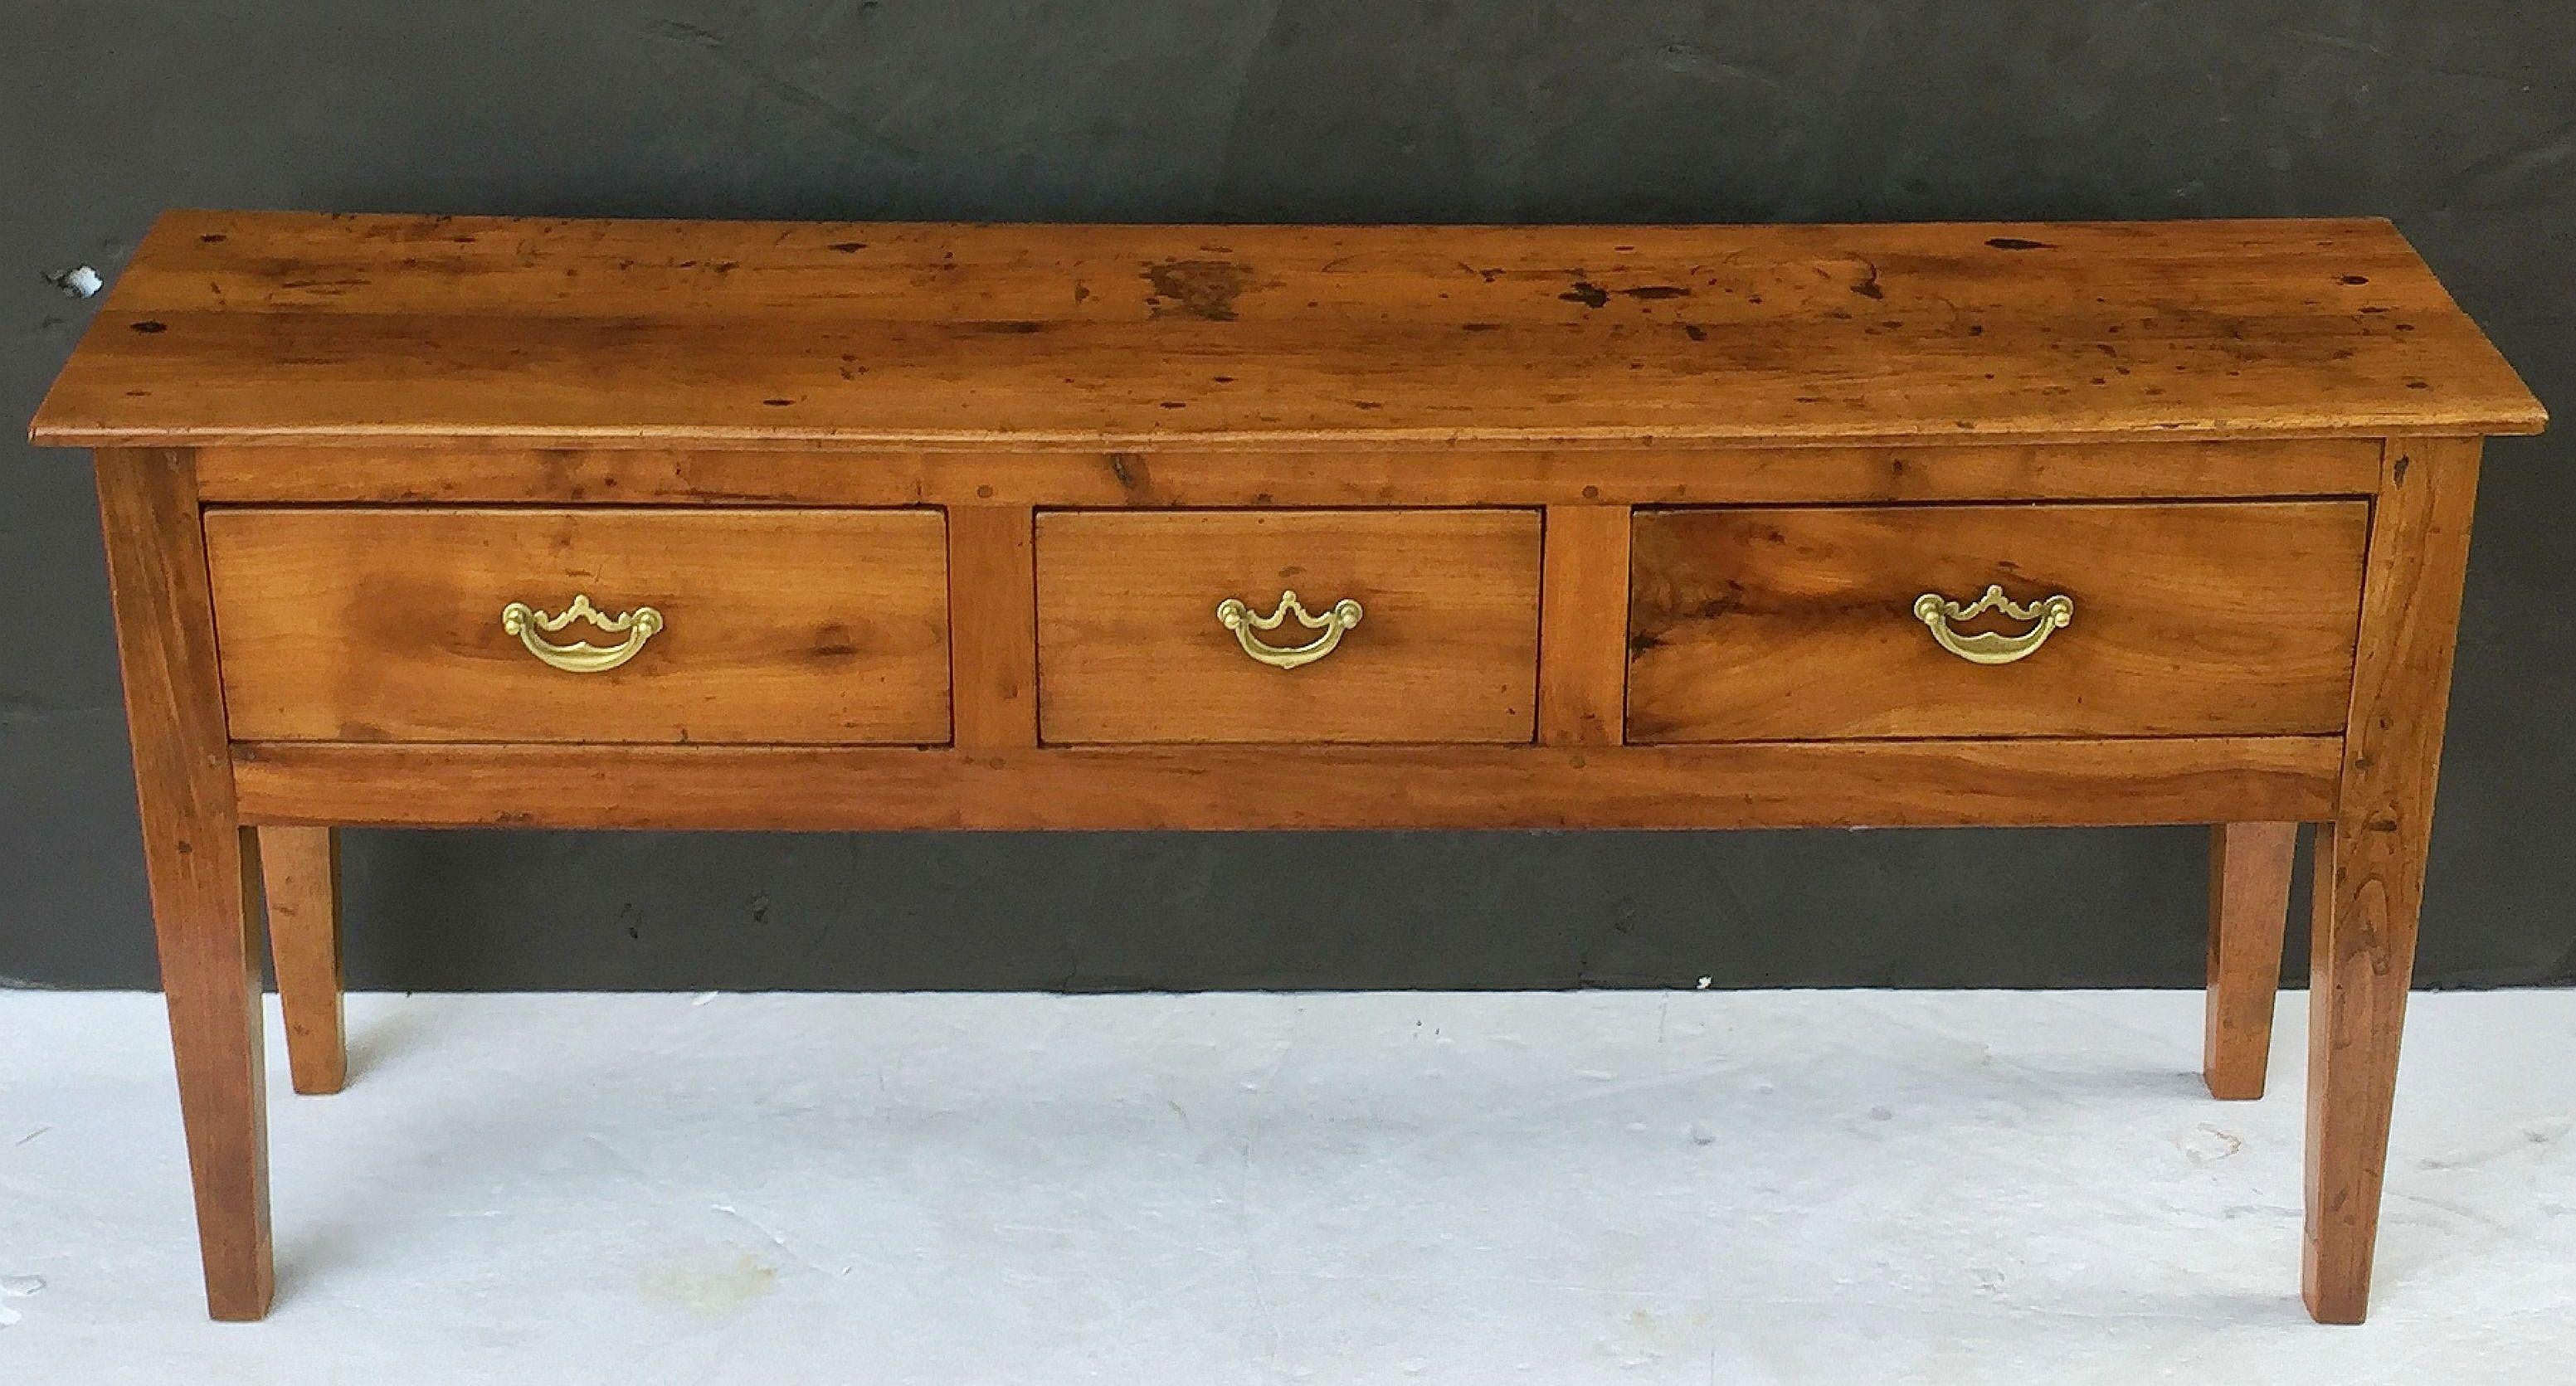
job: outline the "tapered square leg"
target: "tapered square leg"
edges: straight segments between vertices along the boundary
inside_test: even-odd
[[[2416,919],[2411,902],[2396,920],[2385,901],[2357,902],[2343,884],[2364,867],[2337,829],[2318,833],[2310,1002],[2303,1293],[2311,1312],[2321,1323],[2359,1323],[2366,1311],[2385,1168],[2403,1015],[2410,978]]]
[[[339,900],[338,832],[328,827],[266,827],[258,830],[259,854],[273,967],[281,1001],[294,1090],[304,1094],[334,1094],[344,1087],[347,1075],[342,966],[342,927]]]
[[[2214,824],[2211,838],[2204,1077],[2212,1096],[2229,1100],[2253,1100],[2264,1094],[2298,825],[2261,822]]]
[[[268,1200],[261,997],[253,874],[257,869],[257,840],[237,822],[192,455],[183,451],[100,451],[97,470],[147,872],[195,1196],[208,1306],[216,1319],[247,1320],[265,1316],[274,1288]]]
[[[250,834],[218,823],[185,828],[146,811],[147,858],[165,858],[153,865],[156,928],[193,1183],[209,1314],[217,1320],[244,1321],[265,1317],[274,1292],[266,1143],[264,1065],[257,925],[251,879],[257,847]],[[201,886],[164,886],[164,878],[183,874],[204,878]],[[204,858],[193,864],[168,858]]]
[[[2310,999],[2303,1294],[2312,1315],[2321,1322],[2358,1323],[2368,1303],[2404,1012],[2414,960],[2441,741],[2466,562],[2478,458],[2476,440],[2391,440],[2374,505],[2367,574],[2336,819],[2317,836]]]

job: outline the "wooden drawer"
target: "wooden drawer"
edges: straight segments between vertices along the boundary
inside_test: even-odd
[[[2282,503],[1994,505],[1640,510],[1634,518],[1627,726],[1630,741],[1663,742],[1875,737],[2336,733],[2343,725],[2352,670],[2369,509],[2359,500]],[[1916,607],[1927,592],[1972,607],[1991,584],[2025,608],[2061,594],[2071,600],[2071,619],[2010,663],[1976,663],[1944,647]],[[1990,611],[1951,629],[2014,636],[2038,622]]]
[[[522,509],[210,509],[204,517],[228,721],[235,740],[937,743],[949,739],[946,572],[943,519],[934,511]],[[650,605],[664,622],[623,665],[589,673],[551,667],[504,626],[504,608],[516,602],[559,616],[579,593],[613,616]],[[540,640],[616,648],[629,638],[577,620]]]
[[[1535,511],[1051,512],[1037,519],[1039,713],[1042,740],[1058,743],[1189,742],[1526,742],[1534,739],[1541,520]],[[1321,659],[1287,670],[1258,662],[1216,615],[1221,600],[1236,599],[1266,618],[1289,590],[1318,617],[1344,599],[1359,603],[1362,619]],[[1278,648],[1306,645],[1321,636],[1292,620],[1253,637]]]

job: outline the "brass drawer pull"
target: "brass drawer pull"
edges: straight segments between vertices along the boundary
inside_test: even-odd
[[[1343,599],[1319,616],[1307,613],[1293,591],[1283,591],[1277,608],[1267,617],[1256,616],[1241,600],[1228,598],[1218,604],[1215,613],[1220,624],[1235,634],[1244,652],[1260,663],[1289,670],[1321,659],[1335,650],[1344,633],[1361,622],[1362,608],[1355,600]],[[1290,648],[1273,647],[1260,640],[1254,632],[1278,629],[1291,616],[1304,628],[1324,632],[1306,645]]]
[[[596,673],[614,669],[634,658],[652,636],[664,628],[664,618],[658,610],[646,605],[612,618],[597,611],[585,594],[579,594],[560,615],[550,616],[518,601],[508,605],[501,614],[504,632],[518,637],[532,655],[551,667],[574,673]],[[606,633],[624,633],[626,638],[616,646],[603,648],[583,641],[561,646],[544,641],[539,632],[557,633],[576,619],[585,619]]]
[[[2001,585],[1990,585],[1976,602],[1963,607],[1932,592],[1920,595],[1913,606],[1914,615],[1927,626],[1936,642],[1949,652],[1973,663],[1995,665],[2011,663],[2034,653],[2054,631],[2070,624],[2073,612],[2072,598],[2060,594],[2028,606],[2005,599]],[[2015,636],[1990,631],[1964,635],[1952,630],[1949,623],[1969,620],[1988,611],[1999,611],[2012,619],[2034,621],[2033,628]]]

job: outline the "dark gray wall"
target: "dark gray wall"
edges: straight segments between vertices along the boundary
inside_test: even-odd
[[[111,274],[162,206],[741,217],[1213,220],[1766,220],[2376,214],[2393,215],[2548,401],[2576,400],[2576,44],[2562,4],[2072,0],[1679,4],[1157,0],[1086,4],[793,0],[737,4],[15,0],[0,23],[0,419],[25,419],[88,315],[39,276],[86,261]],[[352,983],[405,988],[1564,986],[1573,984],[2197,984],[2204,835],[2155,832],[1620,835],[690,837],[669,835],[353,834],[348,853]],[[2490,449],[2426,912],[2421,977],[2451,985],[2576,981],[2570,757],[2576,688],[2565,537],[2576,532],[2576,430]],[[0,982],[135,987],[153,979],[91,483],[83,459],[0,439]]]

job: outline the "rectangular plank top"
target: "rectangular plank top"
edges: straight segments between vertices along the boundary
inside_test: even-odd
[[[1290,448],[1904,442],[2537,432],[2541,406],[2392,225],[2378,220],[1795,226],[1147,226],[747,223],[172,211],[158,220],[39,410],[30,433],[38,443],[87,446],[364,442],[457,446],[1246,447]]]

